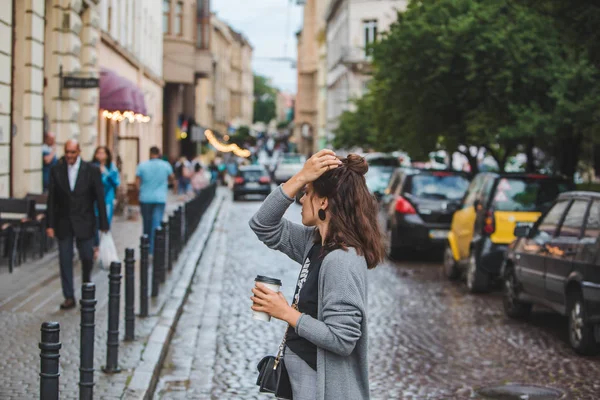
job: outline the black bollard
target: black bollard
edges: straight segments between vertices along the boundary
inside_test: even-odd
[[[148,317],[148,277],[149,257],[148,259],[149,251],[149,240],[147,235],[142,235],[140,242],[140,317]]]
[[[169,244],[168,248],[169,253],[168,262],[168,270],[171,271],[174,263],[177,258],[176,250],[177,246],[177,239],[175,235],[176,233],[175,215],[171,215],[173,216],[169,216]]]
[[[95,329],[95,306],[97,302],[95,298],[95,283],[83,283],[82,288],[82,293],[80,303],[81,307],[80,332],[80,380],[79,384],[80,392],[80,400],[93,400],[94,376],[94,351]]]
[[[135,277],[134,272],[135,264],[134,249],[128,247],[125,252],[125,334],[124,341],[133,341],[135,336],[134,332],[135,330],[134,291]]]
[[[171,271],[172,259],[172,249],[175,244],[172,238],[173,229],[172,220],[172,216],[168,216],[168,221],[162,221],[161,225],[163,232],[165,251],[165,258],[164,267],[161,271],[161,283],[164,283],[166,280],[166,276],[167,270]]]
[[[121,273],[121,263],[117,262],[112,262],[110,267],[109,280],[109,306],[107,340],[107,352],[106,365],[101,369],[106,373],[117,373],[121,371],[118,365],[119,330],[120,295]]]
[[[40,378],[40,400],[59,400],[59,361],[61,344],[59,340],[60,332],[60,326],[58,322],[44,322],[41,327],[41,342],[39,342],[41,367]]]
[[[161,273],[161,268],[164,268],[164,248],[163,231],[161,227],[157,227],[155,231],[154,246],[153,266],[152,277],[152,291],[151,296],[154,297],[158,296]]]

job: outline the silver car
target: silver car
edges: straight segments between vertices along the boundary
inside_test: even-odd
[[[280,184],[288,180],[302,169],[306,161],[306,157],[304,155],[291,153],[283,153],[278,161],[276,168],[274,172],[274,179],[277,184]]]

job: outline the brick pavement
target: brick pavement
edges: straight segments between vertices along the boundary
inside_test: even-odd
[[[500,293],[476,296],[467,294],[463,285],[449,282],[442,276],[440,263],[415,260],[396,263],[387,262],[369,272],[370,381],[372,398],[376,400],[401,399],[482,399],[475,391],[483,386],[514,382],[547,386],[563,391],[566,399],[597,399],[600,392],[600,357],[578,357],[568,345],[566,320],[562,317],[538,309],[528,321],[512,321],[503,315]],[[255,384],[257,363],[261,357],[276,351],[285,327],[280,321],[260,322],[251,319],[249,295],[254,278],[258,273],[282,278],[284,294],[289,301],[300,267],[282,254],[266,249],[248,228],[247,221],[258,208],[259,202],[227,202],[223,205],[222,228],[211,239],[210,249],[200,261],[200,268],[206,276],[200,275],[192,288],[192,295],[175,333],[155,398],[164,399],[269,399],[273,396],[259,395]],[[299,223],[299,206],[292,204],[286,216]]]
[[[0,288],[0,350],[6,362],[0,364],[0,399],[31,399],[39,396],[39,351],[37,347],[40,337],[40,328],[42,321],[60,321],[62,348],[60,352],[60,381],[61,399],[78,399],[79,359],[79,324],[80,318],[78,310],[60,311],[58,306],[62,299],[57,259],[50,255],[41,261],[20,266],[13,275],[2,274]],[[110,376],[99,371],[106,359],[106,341],[108,286],[107,272],[96,268],[92,278],[96,285],[96,297],[98,301],[96,312],[96,335],[94,360],[96,388],[95,399],[120,399],[129,380],[132,369],[138,365],[150,334],[159,321],[162,308],[180,277],[186,255],[192,246],[186,248],[166,283],[161,288],[160,296],[150,301],[150,316],[146,318],[136,318],[136,340],[132,342],[121,342],[119,350],[119,362],[123,372]],[[115,217],[112,231],[119,254],[123,254],[126,247],[136,248],[136,259],[139,258],[139,238],[141,234],[141,217],[136,221],[128,221],[121,217]],[[185,201],[183,197],[172,197],[167,206],[168,213]],[[203,219],[198,231],[210,229],[213,221],[207,221],[208,217]],[[139,283],[136,283],[136,313],[139,308]],[[220,201],[214,201],[207,215],[212,214]],[[120,326],[122,339],[124,317],[122,304]],[[76,288],[80,285],[79,269],[76,265]],[[136,278],[140,277],[136,264]]]

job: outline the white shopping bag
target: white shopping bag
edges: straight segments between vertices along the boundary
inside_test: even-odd
[[[112,262],[120,262],[114,242],[113,238],[110,232],[105,233],[100,233],[99,254],[99,259],[101,263],[103,268],[109,268]]]

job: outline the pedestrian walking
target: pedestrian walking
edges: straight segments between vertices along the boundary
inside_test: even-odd
[[[174,165],[175,176],[177,180],[177,194],[185,194],[188,192],[190,185],[190,179],[192,174],[191,169],[191,163],[187,158],[182,156]]]
[[[200,192],[200,191],[209,185],[209,181],[206,176],[204,171],[200,163],[196,163],[194,166],[194,175],[192,176],[191,183],[192,189],[197,196]]]
[[[112,218],[114,214],[114,202],[116,195],[116,191],[120,184],[120,180],[119,171],[112,159],[112,154],[108,147],[104,146],[96,147],[93,160],[93,164],[98,167],[101,173],[101,178],[104,191],[104,196],[106,208],[106,212],[108,223],[110,228],[112,222]],[[99,242],[99,232],[96,231],[95,241],[94,258],[97,258]],[[95,212],[97,220],[97,226],[99,226],[99,215],[97,205]]]
[[[58,238],[59,259],[63,294],[66,300],[59,306],[63,309],[70,309],[76,306],[74,291],[73,274],[73,241],[76,241],[78,252],[82,267],[82,279],[84,283],[90,282],[94,255],[94,240],[97,229],[107,233],[109,227],[107,218],[103,186],[99,169],[90,163],[83,161],[80,156],[80,146],[76,140],[71,139],[66,142],[64,148],[64,157],[50,170],[49,189],[47,211],[48,225],[47,234],[49,238]],[[98,207],[98,226],[96,226],[95,207],[96,203]]]
[[[42,170],[43,184],[43,192],[46,193],[49,187],[50,169],[57,163],[55,139],[55,134],[52,132],[47,132],[44,136],[44,142],[42,146],[43,166]]]
[[[143,223],[143,233],[147,235],[150,239],[150,243],[149,254],[153,254],[154,244],[154,233],[156,228],[161,224],[163,217],[168,195],[168,189],[169,181],[174,179],[173,169],[169,162],[162,160],[159,148],[153,146],[150,150],[150,160],[141,163],[137,166],[136,177],[136,182],[139,192],[139,199]]]
[[[322,150],[308,160],[302,170],[270,195],[250,221],[250,226],[260,240],[272,249],[281,251],[302,266],[294,295],[293,308],[289,305],[281,293],[276,293],[259,283],[252,291],[253,310],[266,313],[289,324],[287,332],[283,359],[288,372],[294,400],[336,399],[359,400],[369,399],[367,309],[367,269],[373,268],[384,259],[383,239],[377,223],[377,206],[374,198],[367,189],[364,176],[368,169],[365,158],[352,154],[341,160],[330,150]],[[305,193],[301,200],[303,226],[294,224],[282,217],[293,202],[297,192],[304,188]]]

